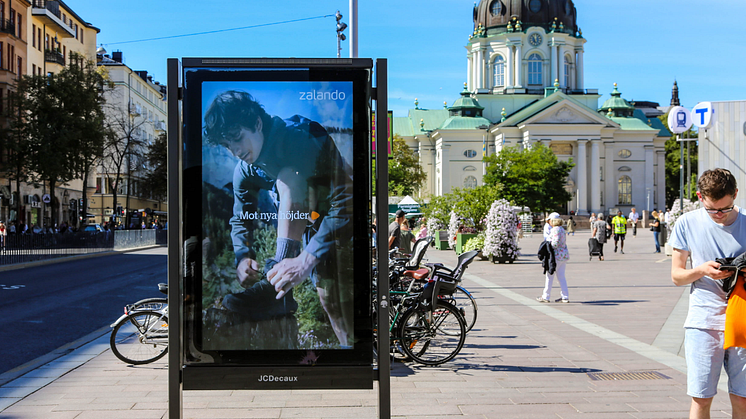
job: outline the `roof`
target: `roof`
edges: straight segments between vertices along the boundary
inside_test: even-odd
[[[614,89],[611,94],[611,98],[607,99],[604,103],[598,110],[601,111],[607,111],[610,109],[613,111],[624,111],[628,112],[631,110],[635,109],[634,107],[621,97],[621,93],[618,91],[616,82],[614,84]]]
[[[420,109],[410,109],[408,117],[393,117],[393,126],[394,134],[404,137],[409,137],[417,135],[425,131],[432,131],[438,129],[445,120],[449,118],[449,111],[446,109],[438,109],[434,110]],[[419,125],[422,120],[423,126]]]
[[[659,130],[658,137],[669,137],[672,135],[668,129],[659,118],[655,117],[647,117],[642,109],[637,108],[635,111],[633,116],[647,124],[654,129]]]
[[[650,126],[646,123],[639,119],[634,117],[607,117],[611,120],[619,125],[621,130],[635,130],[639,131],[652,130],[656,130]]]
[[[486,129],[493,124],[487,119],[483,117],[471,117],[453,116],[444,121],[443,124],[437,129],[442,130],[456,130],[479,129]]]
[[[504,121],[498,124],[501,126],[515,126],[528,119],[540,112],[562,101],[568,101],[582,108],[587,109],[589,113],[596,112],[570,96],[565,94],[560,91],[558,91],[546,97],[530,103],[512,114]]]

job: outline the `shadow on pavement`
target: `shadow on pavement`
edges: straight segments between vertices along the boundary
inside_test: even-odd
[[[593,300],[595,301],[590,301],[576,302],[578,303],[586,305],[607,306],[611,306],[618,305],[626,303],[634,303],[647,302],[650,300]]]
[[[491,365],[479,364],[481,365],[455,362],[453,363],[444,364],[456,370],[460,373],[471,370],[483,370],[501,372],[525,372],[534,373],[557,372],[566,372],[579,374],[583,374],[591,372],[599,372],[603,370],[592,368],[576,368],[554,367],[535,367],[527,366],[505,365]]]
[[[470,344],[465,344],[463,349],[524,349],[542,349],[547,347],[543,345],[492,345]]]

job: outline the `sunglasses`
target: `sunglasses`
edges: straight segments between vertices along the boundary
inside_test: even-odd
[[[721,209],[712,209],[704,208],[705,210],[708,214],[712,214],[714,215],[719,213],[724,214],[730,213],[730,212],[734,210],[734,206],[730,206],[732,207]]]

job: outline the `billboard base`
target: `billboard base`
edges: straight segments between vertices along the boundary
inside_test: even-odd
[[[183,390],[282,390],[315,389],[373,389],[373,367],[347,366],[342,368],[338,367],[259,367],[237,366],[183,366]]]

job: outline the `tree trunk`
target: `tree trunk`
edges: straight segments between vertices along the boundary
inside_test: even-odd
[[[55,179],[50,179],[49,181],[50,195],[50,206],[51,210],[50,219],[50,224],[52,225],[46,226],[42,226],[45,227],[50,227],[54,228],[56,225],[56,216],[54,208],[54,199],[55,193],[54,195],[55,187]],[[42,225],[43,223],[43,218],[42,220]]]
[[[88,211],[87,210],[88,206],[87,189],[87,181],[88,177],[89,167],[84,167],[82,192],[83,196],[83,206],[82,210],[83,214],[82,221],[83,225],[87,225],[88,221],[87,216]]]

